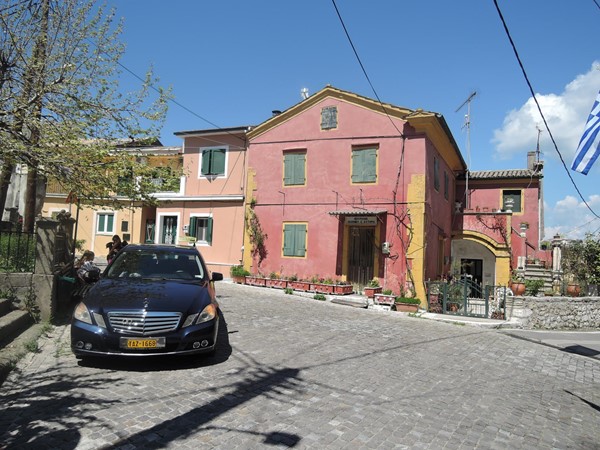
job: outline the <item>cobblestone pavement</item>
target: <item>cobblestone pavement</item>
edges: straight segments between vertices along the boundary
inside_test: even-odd
[[[67,326],[58,327],[41,341],[41,351],[24,359],[0,389],[0,447],[78,449],[117,448],[198,448],[239,449],[264,448],[333,449],[389,449],[393,448],[466,449],[478,448],[585,449],[600,448],[600,361],[512,337],[498,331],[431,321],[393,312],[358,309],[286,294],[280,291],[223,283],[219,284],[219,299],[225,320],[221,330],[221,345],[216,357],[93,362],[83,365],[70,353]]]

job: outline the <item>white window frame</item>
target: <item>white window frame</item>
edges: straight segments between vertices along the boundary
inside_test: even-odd
[[[115,231],[117,220],[117,215],[115,211],[105,210],[95,212],[94,217],[94,227],[95,235],[109,235],[111,236],[117,233]],[[105,229],[104,231],[98,231],[99,219],[100,214],[105,216],[112,215],[113,217],[113,229],[109,231]]]
[[[164,213],[159,213],[156,215],[155,230],[155,243],[159,243],[162,235],[163,226],[163,222],[164,217],[171,216],[177,216],[177,224],[175,239],[175,243],[177,244],[181,235],[180,230],[182,226],[181,219],[181,214],[178,212],[166,212]]]
[[[198,213],[194,214],[190,214],[190,220],[193,216],[197,219],[212,219],[213,221],[213,243],[214,241],[214,217],[212,214],[208,213]],[[212,246],[212,244],[205,240],[197,240],[196,243],[199,246]]]

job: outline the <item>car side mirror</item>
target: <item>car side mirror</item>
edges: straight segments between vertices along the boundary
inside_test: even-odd
[[[211,281],[215,282],[216,281],[222,281],[223,279],[223,274],[218,272],[213,272],[212,275]]]

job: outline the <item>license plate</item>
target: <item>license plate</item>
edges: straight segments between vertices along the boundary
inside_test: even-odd
[[[165,348],[165,337],[149,338],[128,338],[120,337],[120,344],[121,348],[130,349],[148,349]]]

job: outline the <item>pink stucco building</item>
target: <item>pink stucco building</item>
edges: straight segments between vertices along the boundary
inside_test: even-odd
[[[307,278],[340,279],[363,286],[375,277],[386,288],[397,294],[413,289],[420,298],[425,297],[425,281],[446,277],[454,271],[470,273],[486,284],[507,284],[512,266],[532,247],[539,249],[541,167],[503,173],[470,172],[466,205],[466,165],[443,116],[437,113],[394,106],[328,86],[289,109],[277,114],[248,132],[248,159],[247,214],[255,218],[247,234],[244,257],[245,265],[254,273]],[[529,224],[524,238],[514,232],[515,221]],[[264,239],[259,252],[250,238],[258,232]]]

